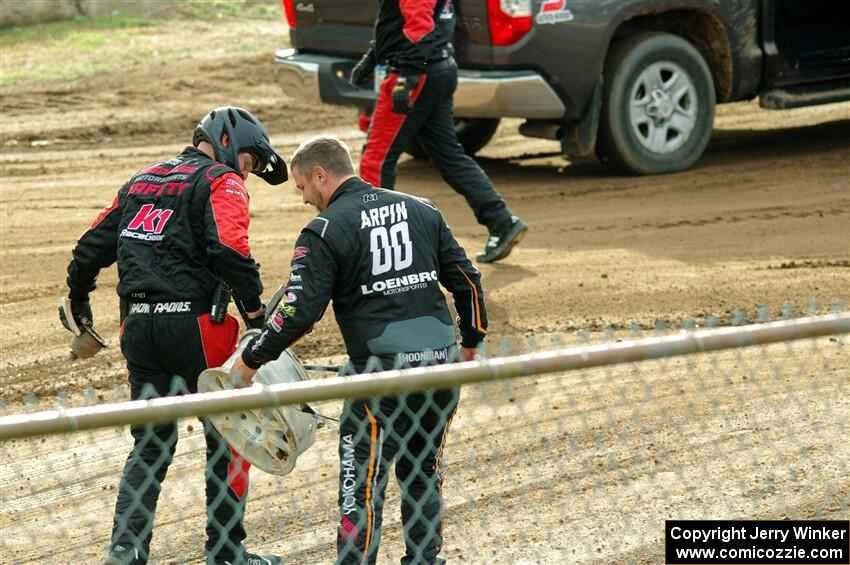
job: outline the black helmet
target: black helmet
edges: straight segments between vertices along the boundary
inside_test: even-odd
[[[192,144],[197,147],[201,141],[206,141],[213,146],[216,160],[227,165],[236,170],[240,170],[238,157],[239,153],[245,152],[253,154],[256,158],[256,167],[251,172],[261,177],[269,184],[279,185],[288,179],[285,161],[272,148],[266,130],[259,121],[247,110],[237,107],[221,107],[210,112],[200,121],[195,130]],[[225,147],[221,142],[222,135],[226,133],[229,139],[229,146]]]

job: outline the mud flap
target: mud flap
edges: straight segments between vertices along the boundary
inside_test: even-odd
[[[603,78],[600,74],[595,82],[593,92],[583,119],[565,124],[564,129],[564,136],[561,142],[562,151],[566,156],[581,158],[590,156],[594,153],[602,104],[603,84]]]

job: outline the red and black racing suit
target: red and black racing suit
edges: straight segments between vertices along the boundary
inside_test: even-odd
[[[366,144],[360,163],[360,174],[364,180],[377,186],[394,189],[397,161],[414,139],[418,141],[445,181],[468,202],[478,221],[493,233],[501,226],[511,222],[512,213],[485,173],[472,158],[466,155],[457,139],[453,115],[453,96],[457,86],[457,66],[451,55],[450,41],[455,25],[455,15],[451,0],[381,0],[375,27],[375,36],[372,48],[377,62],[387,67],[389,72],[380,85]],[[392,93],[400,76],[418,76],[418,85],[411,94],[412,106],[408,114],[393,113]]]
[[[258,267],[251,255],[248,241],[249,197],[242,178],[231,168],[213,160],[194,147],[187,147],[179,156],[143,169],[122,186],[110,207],[106,208],[77,242],[68,271],[69,296],[76,301],[87,301],[99,271],[117,261],[120,282],[117,288],[121,305],[121,349],[127,361],[132,399],[196,392],[198,375],[207,367],[220,366],[235,350],[240,324],[229,314],[218,324],[210,319],[211,300],[222,279],[247,311],[260,310],[262,286]],[[128,457],[118,492],[110,553],[129,563],[147,562],[158,496],[177,443],[177,425],[171,423],[130,427],[135,444]],[[242,522],[248,483],[248,464],[226,444],[207,419],[202,419],[207,448],[206,497],[208,510],[206,551],[211,562],[240,562],[245,534]]]
[[[354,371],[361,372],[377,369],[447,362],[457,356],[455,327],[440,286],[444,287],[453,295],[463,347],[477,347],[486,335],[487,322],[479,271],[473,266],[447,226],[439,210],[426,200],[374,187],[355,176],[336,189],[326,209],[303,229],[296,244],[287,291],[281,304],[260,335],[250,342],[241,356],[246,365],[255,368],[278,357],[284,349],[304,335],[323,314],[330,300]],[[405,563],[434,563],[441,544],[441,482],[440,460],[447,430],[458,402],[459,388],[345,401],[340,427],[339,524],[338,550],[340,563],[360,563],[365,555],[374,564],[380,539],[383,496],[392,462],[402,491],[402,516],[406,546]]]

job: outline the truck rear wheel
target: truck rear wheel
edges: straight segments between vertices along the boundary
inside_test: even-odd
[[[665,33],[649,32],[635,34],[622,39],[613,45],[606,60],[602,106],[596,151],[600,159],[619,171],[632,174],[654,174],[680,171],[688,168],[703,154],[711,135],[715,106],[715,92],[711,73],[703,57],[692,44],[678,36]]]
[[[500,119],[470,118],[461,118],[455,117],[455,130],[459,141],[463,147],[467,155],[473,155],[487,144],[496,132]],[[406,150],[407,153],[418,159],[427,159],[427,155],[418,142],[415,139]]]

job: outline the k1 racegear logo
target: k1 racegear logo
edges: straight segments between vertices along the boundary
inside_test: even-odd
[[[164,238],[163,231],[168,221],[173,213],[173,209],[155,209],[153,204],[147,204],[142,206],[135,216],[129,223],[126,228],[122,230],[120,237],[125,237],[149,241],[159,241]]]
[[[541,4],[540,9],[535,18],[536,23],[540,25],[547,24],[554,24],[573,20],[574,16],[570,10],[566,9],[566,0],[546,0]]]

